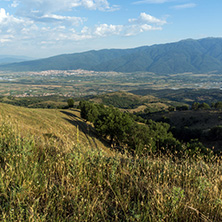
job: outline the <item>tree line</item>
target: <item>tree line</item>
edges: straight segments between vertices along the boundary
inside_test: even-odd
[[[209,110],[213,109],[220,110],[222,109],[222,102],[220,101],[212,103],[210,105],[204,102],[202,103],[196,102],[192,103],[190,109],[193,110]],[[185,110],[189,110],[189,106],[187,105],[182,105],[180,106],[175,106],[177,107],[170,106],[168,109],[168,111],[176,111],[174,110],[180,111]]]
[[[161,122],[157,122],[150,120],[145,120],[144,123],[137,122],[132,114],[125,112],[123,112],[116,108],[112,106],[105,106],[102,104],[95,104],[88,101],[80,101],[79,106],[81,113],[81,117],[90,122],[93,123],[94,126],[99,135],[108,140],[111,146],[119,146],[123,147],[129,151],[138,154],[143,154],[151,152],[153,153],[160,152],[165,152],[169,151],[172,152],[176,152],[181,151],[190,152],[190,148],[195,147],[195,143],[201,151],[206,151],[205,147],[197,141],[192,141],[191,143],[187,143],[186,147],[169,132],[170,126],[169,124]]]

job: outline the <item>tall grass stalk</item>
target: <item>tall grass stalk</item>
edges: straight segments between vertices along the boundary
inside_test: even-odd
[[[3,123],[0,128],[0,221],[7,221],[133,221],[222,221],[222,159],[216,158],[207,161],[202,157],[193,159],[183,158],[177,159],[169,155],[142,157],[132,157],[128,155],[120,155],[106,156],[102,151],[89,149],[78,144],[71,146],[59,142],[54,138],[47,139],[32,137],[23,137],[8,123]]]

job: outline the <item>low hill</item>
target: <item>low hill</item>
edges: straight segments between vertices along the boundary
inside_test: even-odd
[[[95,50],[81,53],[68,54],[55,56],[49,58],[30,61],[18,63],[14,63],[9,65],[1,65],[0,70],[23,71],[61,70],[83,69],[87,70],[104,71],[131,72],[141,71],[152,72],[158,74],[166,74],[190,72],[197,73],[203,73],[214,72],[218,73],[222,72],[222,38],[207,38],[203,39],[197,40],[190,39],[172,43],[148,46],[130,49],[107,49],[96,51]]]
[[[106,148],[106,142],[98,139],[92,127],[80,118],[80,114],[78,110],[72,109],[74,110],[40,109],[33,109],[21,107],[14,106],[7,104],[0,103],[0,123],[4,122],[9,123],[13,126],[17,127],[22,136],[27,136],[34,135],[44,140],[52,139],[56,143],[65,147],[63,148],[72,146],[78,143],[82,144],[85,147],[89,147],[93,149],[98,149],[100,148],[109,151]]]
[[[202,103],[204,102],[209,104],[209,105],[214,102],[221,101],[222,101],[222,93],[220,89],[189,89],[184,88],[176,90],[170,89],[162,89],[158,90],[148,89],[144,89],[134,90],[130,91],[131,93],[136,95],[141,96],[151,95],[160,99],[168,100],[176,102],[185,103],[190,105],[194,102],[198,102]]]
[[[163,110],[167,110],[168,106],[173,106],[181,105],[185,104],[177,101],[172,101],[166,98],[159,98],[155,96],[150,94],[140,95],[124,91],[119,91],[121,92],[115,92],[102,95],[96,96],[90,99],[90,101],[92,101],[96,103],[102,103],[109,106],[110,105],[121,109],[126,110],[132,113],[135,112],[145,111],[150,112],[157,112]]]

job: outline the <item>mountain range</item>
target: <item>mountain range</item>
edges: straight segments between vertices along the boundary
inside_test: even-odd
[[[30,60],[32,58],[24,56],[8,55],[0,55],[0,65],[8,64],[13,63],[21,62]]]
[[[43,59],[0,65],[0,70],[15,71],[32,71],[55,70],[72,70],[79,69],[101,71],[133,72],[141,71],[152,72],[158,74],[168,74],[189,72],[198,73],[207,73],[211,72],[218,73],[222,73],[222,38],[205,38],[197,40],[189,39],[173,43],[161,44],[128,49],[112,49],[94,50],[81,53],[67,54],[60,55]]]

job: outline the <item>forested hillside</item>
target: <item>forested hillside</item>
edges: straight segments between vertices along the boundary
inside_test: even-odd
[[[132,72],[141,71],[152,72],[158,74],[166,74],[190,72],[197,73],[204,73],[213,72],[220,73],[222,70],[222,38],[204,38],[206,39],[195,40],[189,39],[178,42],[158,45],[147,46],[131,49],[116,49],[93,51],[55,56],[50,58],[18,63],[14,63],[9,65],[0,66],[0,70],[26,71],[57,70],[65,70],[80,69],[102,71]]]

